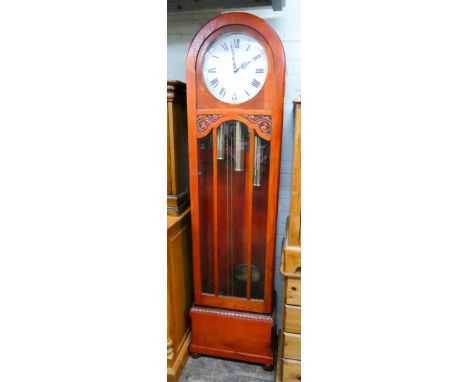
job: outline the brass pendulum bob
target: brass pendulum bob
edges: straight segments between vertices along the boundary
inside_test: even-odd
[[[235,122],[234,135],[234,170],[237,171],[243,171],[244,169],[244,152],[243,148],[242,129],[241,123],[238,121]]]
[[[217,159],[220,160],[224,160],[225,158],[225,128],[224,123],[218,127],[217,138]]]
[[[240,281],[247,282],[248,269],[248,265],[246,264],[241,264],[237,266],[235,270],[234,277],[236,281]],[[260,278],[260,273],[255,265],[251,265],[251,281],[254,282],[258,282]]]
[[[262,152],[262,148],[259,136],[255,136],[254,141],[254,174],[253,185],[258,187],[261,186],[261,176],[260,174],[261,170],[260,166],[261,164]]]

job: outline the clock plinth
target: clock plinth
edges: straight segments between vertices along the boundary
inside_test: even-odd
[[[230,310],[194,305],[190,312],[192,324],[192,338],[190,348],[191,353],[197,355],[201,354],[263,364],[268,370],[268,365],[274,365],[276,339],[275,320],[275,311],[271,314],[263,314]]]

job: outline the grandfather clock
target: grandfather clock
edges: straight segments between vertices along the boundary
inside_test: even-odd
[[[283,109],[285,60],[281,40],[265,21],[251,14],[234,12],[223,14],[211,20],[200,29],[193,39],[187,55],[187,106],[189,135],[190,193],[192,208],[192,234],[195,302],[190,312],[192,323],[192,338],[190,349],[193,356],[203,354],[260,363],[270,371],[274,364],[275,332],[273,280]]]

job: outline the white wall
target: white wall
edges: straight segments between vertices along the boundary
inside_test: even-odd
[[[250,10],[242,9],[241,11],[254,14],[262,18],[270,24],[282,40],[286,56],[286,72],[283,129],[283,136],[280,185],[277,230],[275,276],[275,288],[278,294],[278,301],[282,301],[282,279],[279,269],[281,244],[285,234],[285,224],[289,211],[291,184],[291,175],[293,148],[293,136],[294,128],[292,100],[300,96],[301,86],[300,57],[300,0],[288,0],[282,12],[275,12],[271,9],[257,9]],[[167,24],[167,78],[172,80],[176,79],[185,82],[185,61],[188,48],[193,37],[200,27],[213,17],[220,13],[214,12],[183,12],[168,15]],[[278,308],[278,324],[280,327],[282,311]]]

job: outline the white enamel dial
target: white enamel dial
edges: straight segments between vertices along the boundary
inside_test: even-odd
[[[257,40],[246,34],[242,33],[228,33],[221,36],[211,44],[204,57],[202,70],[205,83],[211,94],[218,99],[224,102],[232,104],[236,104],[245,102],[253,98],[262,88],[266,80],[268,69],[268,63],[265,51],[263,47]]]

